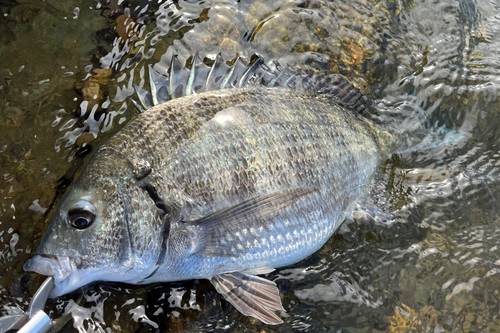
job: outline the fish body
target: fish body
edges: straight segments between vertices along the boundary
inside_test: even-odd
[[[56,286],[51,296],[63,295],[93,281],[112,281],[142,284],[203,278],[210,279],[218,291],[241,312],[271,324],[282,322],[273,311],[283,311],[275,282],[256,276],[299,261],[317,251],[342,223],[353,204],[363,193],[386,154],[390,136],[349,108],[341,105],[337,96],[298,89],[254,86],[197,93],[157,105],[139,115],[97,150],[59,206],[34,258],[25,264],[24,269],[55,277]],[[329,80],[321,84],[328,88]]]
[[[370,128],[352,112],[330,101],[312,97],[306,98],[284,89],[258,89],[242,92],[249,95],[245,101],[220,111],[179,148],[164,165],[161,177],[169,187],[166,201],[179,208],[180,220],[188,223],[173,224],[169,238],[181,245],[166,256],[165,262],[146,282],[203,278],[226,272],[240,271],[266,265],[276,268],[292,264],[301,260],[318,250],[339,226],[350,206],[362,193],[380,163],[381,154],[376,138]],[[271,211],[266,215],[261,203],[252,203],[257,208],[243,217],[238,212],[230,211],[220,217],[194,223],[210,214],[221,212],[253,198],[261,198],[281,192],[283,197],[274,196]],[[280,200],[288,201],[286,207],[278,207]]]

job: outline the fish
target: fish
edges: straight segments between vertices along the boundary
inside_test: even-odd
[[[54,277],[55,285],[50,297],[58,297],[97,280],[141,284],[199,279],[208,279],[219,293],[242,314],[254,317],[267,324],[279,324],[284,321],[276,314],[284,311],[276,283],[262,276],[278,268],[296,263],[318,251],[340,226],[355,203],[363,195],[389,151],[393,140],[391,134],[365,117],[367,100],[343,75],[317,72],[307,73],[282,68],[279,64],[268,66],[261,57],[248,65],[239,60],[232,65],[227,65],[219,55],[211,66],[206,66],[196,54],[189,71],[175,56],[166,76],[149,68],[150,93],[135,85],[139,102],[133,102],[142,112],[96,150],[58,206],[34,257],[25,262],[24,270]]]

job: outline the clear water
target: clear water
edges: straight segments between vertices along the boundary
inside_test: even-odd
[[[65,331],[111,332],[124,331],[339,331],[343,332],[470,331],[500,331],[500,252],[499,179],[500,153],[497,148],[500,137],[499,85],[500,81],[500,3],[486,0],[434,1],[412,0],[302,1],[139,1],[11,0],[0,3],[0,249],[0,314],[11,314],[25,310],[31,296],[45,277],[23,273],[22,265],[34,252],[58,202],[91,152],[137,114],[129,100],[133,93],[132,82],[145,86],[148,65],[166,71],[172,54],[189,63],[196,50],[208,59],[221,52],[227,61],[239,56],[248,61],[255,53],[284,65],[341,72],[378,102],[382,118],[390,118],[406,130],[421,125],[415,119],[426,115],[430,124],[466,132],[468,137],[453,145],[428,146],[394,155],[385,162],[367,200],[374,206],[393,215],[393,223],[361,227],[347,222],[318,253],[292,267],[280,269],[270,276],[280,286],[286,311],[284,325],[269,327],[239,314],[217,294],[208,281],[191,281],[138,287],[118,284],[96,284],[81,292],[48,302],[48,307]]]

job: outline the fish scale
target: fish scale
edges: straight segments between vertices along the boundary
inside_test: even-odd
[[[390,150],[391,136],[356,112],[364,112],[364,97],[344,78],[335,74],[322,73],[302,74],[277,67],[275,74],[260,60],[247,67],[241,61],[229,67],[218,57],[210,70],[197,57],[190,72],[173,59],[169,79],[150,73],[152,93],[136,88],[142,112],[96,151],[60,204],[34,258],[25,264],[24,269],[54,276],[55,286],[52,296],[64,294],[91,282],[100,280],[141,284],[203,278],[210,280],[218,292],[241,312],[269,324],[283,322],[274,311],[284,311],[276,284],[256,275],[268,273],[276,268],[296,263],[318,250],[342,223],[346,215],[368,186],[380,163]],[[152,106],[166,98],[174,98],[184,96]]]

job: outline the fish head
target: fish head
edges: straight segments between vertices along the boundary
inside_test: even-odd
[[[55,287],[50,296],[55,297],[65,294],[91,282],[100,280],[121,282],[130,280],[132,275],[137,276],[135,261],[141,261],[141,257],[135,256],[130,231],[130,224],[136,224],[133,220],[137,216],[129,213],[134,202],[141,201],[140,198],[134,198],[132,194],[138,192],[133,189],[134,170],[129,160],[108,152],[96,154],[82,172],[77,180],[64,197],[55,211],[50,224],[37,250],[36,255],[24,264],[25,271],[33,271],[40,274],[54,277]]]

